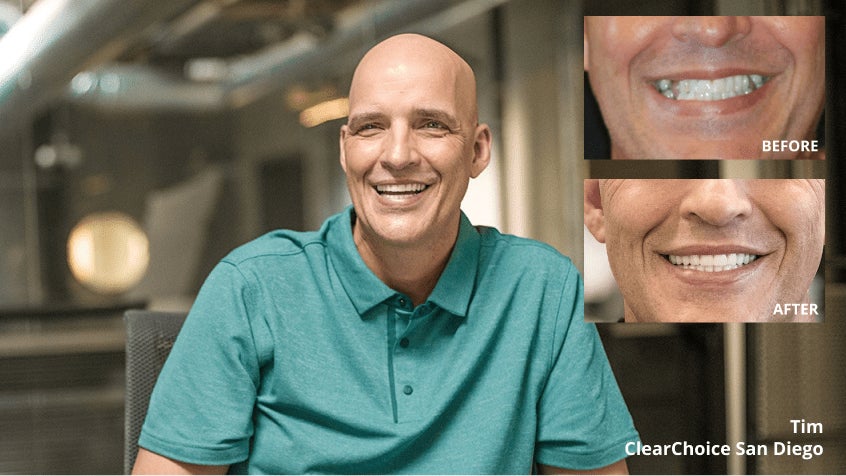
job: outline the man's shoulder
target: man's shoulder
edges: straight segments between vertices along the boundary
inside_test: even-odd
[[[527,266],[539,266],[568,269],[574,266],[570,258],[566,256],[550,245],[537,240],[521,237],[514,235],[503,233],[494,228],[485,226],[475,226],[481,237],[481,245],[483,253],[500,260],[505,259],[523,263]]]
[[[299,231],[279,229],[267,233],[251,241],[236,248],[225,257],[223,261],[233,265],[240,266],[264,260],[293,259],[302,255],[311,248],[318,250],[325,248],[326,244],[325,236],[318,231]]]
[[[280,260],[295,260],[306,256],[306,254],[324,253],[329,245],[329,236],[333,228],[338,230],[349,212],[346,211],[328,218],[318,230],[306,231],[299,231],[287,229],[278,229],[267,233],[251,241],[236,248],[221,261],[238,266],[254,263],[269,261],[276,263]],[[334,243],[336,247],[342,239],[343,233],[335,233]]]

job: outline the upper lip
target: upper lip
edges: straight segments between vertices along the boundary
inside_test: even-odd
[[[659,254],[666,255],[684,256],[701,255],[715,255],[730,254],[734,253],[738,254],[742,253],[760,256],[770,253],[765,250],[751,246],[743,245],[724,244],[722,245],[688,245],[669,248],[665,250],[658,251]]]
[[[742,75],[750,75],[755,74],[768,77],[772,77],[778,73],[759,69],[741,68],[723,68],[719,69],[697,69],[669,71],[665,73],[651,74],[646,78],[648,83],[665,79],[676,81],[687,79],[710,80],[714,80],[727,77]]]

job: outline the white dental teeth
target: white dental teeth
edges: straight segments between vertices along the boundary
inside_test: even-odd
[[[670,99],[683,100],[713,101],[726,99],[741,95],[748,94],[761,87],[769,78],[756,74],[751,75],[739,75],[713,80],[686,79],[675,81],[668,79],[662,79],[655,82],[654,86],[661,94]]]
[[[674,265],[678,266],[685,269],[707,272],[713,272],[726,271],[738,268],[748,264],[758,258],[757,255],[742,253],[733,253],[729,254],[709,255],[690,255],[686,256],[672,255],[667,255],[667,259]]]

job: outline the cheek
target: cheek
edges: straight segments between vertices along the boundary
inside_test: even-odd
[[[760,204],[762,211],[769,220],[785,237],[787,246],[788,259],[803,262],[808,261],[805,257],[809,257],[822,248],[824,241],[824,206],[821,198],[812,192],[801,188],[788,186],[776,191],[769,191],[766,201]],[[786,204],[782,197],[791,197]]]
[[[628,76],[628,71],[634,58],[649,47],[655,39],[656,33],[660,27],[660,23],[649,18],[639,17],[634,20],[627,17],[613,17],[600,23],[594,30],[595,34],[589,37],[590,47],[591,73],[595,67],[605,75],[624,76]]]
[[[768,26],[769,31],[773,34],[778,42],[790,51],[798,67],[808,74],[819,75],[825,74],[825,33],[823,17],[766,17],[773,18]]]
[[[598,35],[590,46],[590,70],[589,74],[602,82],[617,80],[624,80],[629,63],[633,55],[627,47],[620,44],[620,40],[614,36],[606,34]]]
[[[820,263],[824,241],[824,215],[811,203],[802,203],[797,199],[795,204],[785,207],[783,203],[780,211],[769,210],[771,223],[779,229],[785,238],[785,253],[779,265],[778,272],[778,284],[772,289],[779,300],[787,302],[799,302],[807,291],[813,277],[817,273]]]
[[[613,191],[613,197],[603,203],[605,209],[606,221],[614,231],[628,240],[636,237],[640,240],[651,231],[659,227],[672,214],[669,204],[680,203],[681,196],[675,194],[674,190],[680,187],[675,181],[657,180],[636,180],[620,180],[617,188],[609,187],[608,191]]]
[[[420,141],[417,145],[417,149],[421,155],[436,172],[443,177],[448,177],[469,178],[471,158],[473,155],[473,144],[466,145],[459,141],[452,141],[442,138],[437,140],[428,140]]]
[[[817,41],[813,38],[799,37],[794,37],[788,40],[787,45],[794,57],[799,68],[803,68],[805,73],[821,78],[825,70],[825,51],[824,40]],[[823,83],[823,78],[819,80]]]
[[[636,259],[635,256],[626,257],[626,253],[637,253],[642,247],[646,235],[654,226],[654,220],[642,213],[638,213],[635,207],[618,207],[610,210],[606,209],[606,237],[609,253],[614,253],[619,257],[629,261]],[[633,204],[638,202],[628,202]]]
[[[344,145],[344,156],[347,176],[354,179],[361,178],[373,165],[378,159],[380,150],[377,141],[369,141],[353,140]]]

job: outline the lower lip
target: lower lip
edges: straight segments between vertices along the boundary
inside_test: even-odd
[[[663,262],[669,274],[682,283],[704,289],[712,287],[724,288],[739,284],[752,277],[752,276],[761,265],[762,261],[767,258],[762,256],[747,264],[731,270],[710,272],[687,269],[674,265],[662,256],[659,255],[659,259]]]
[[[765,98],[772,88],[771,85],[778,79],[773,77],[761,87],[750,93],[726,99],[713,101],[679,100],[667,98],[657,91],[650,82],[646,86],[651,92],[650,97],[658,106],[676,116],[690,117],[720,115],[727,115],[749,109]]]

